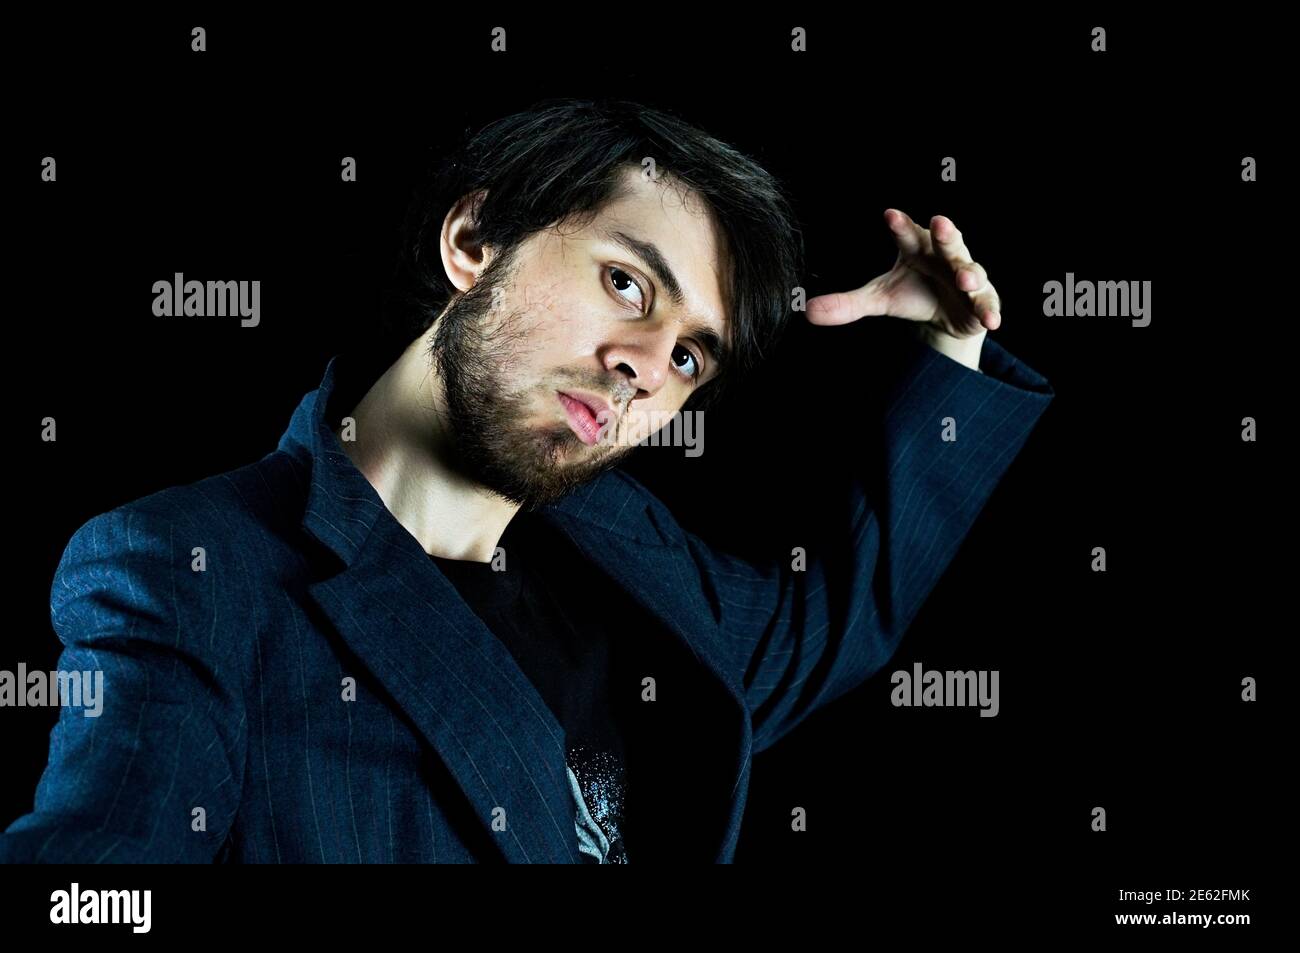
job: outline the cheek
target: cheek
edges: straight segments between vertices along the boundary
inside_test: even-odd
[[[534,282],[527,283],[523,288],[517,305],[535,320],[548,324],[562,311],[561,305],[562,297],[559,287],[553,282]]]
[[[579,365],[588,364],[597,352],[607,327],[608,317],[593,303],[579,296],[550,287],[529,290],[529,303],[525,311],[527,336],[523,344],[527,351],[529,363],[538,368],[574,368]]]
[[[672,395],[669,400],[655,402],[654,406],[640,407],[634,405],[627,418],[621,438],[628,443],[637,443],[654,433],[672,425],[674,416],[678,413],[684,400],[684,396],[679,399],[677,395]]]

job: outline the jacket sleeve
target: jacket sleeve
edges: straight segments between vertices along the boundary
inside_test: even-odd
[[[910,338],[904,344],[902,371],[886,394],[876,461],[845,480],[845,509],[834,534],[798,568],[793,554],[767,563],[756,563],[717,551],[689,532],[687,546],[723,637],[731,651],[752,717],[754,752],[770,747],[815,711],[867,680],[888,662],[917,612],[944,572],[991,493],[1055,394],[1047,380],[990,338],[985,338],[978,372]]]
[[[243,699],[235,661],[225,656],[215,614],[214,573],[194,570],[191,564],[192,533],[185,533],[169,518],[130,504],[89,519],[74,535],[62,555],[51,589],[51,618],[62,648],[56,669],[103,675],[97,717],[87,705],[62,707],[51,734],[48,762],[37,787],[33,811],[17,819],[0,838],[0,861],[11,863],[211,862],[220,850],[238,806],[244,766]]]

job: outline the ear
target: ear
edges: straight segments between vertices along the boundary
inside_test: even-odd
[[[449,212],[443,224],[440,243],[441,255],[445,271],[453,285],[462,293],[467,291],[475,284],[491,258],[491,250],[481,244],[476,223],[477,212],[486,194],[486,190],[480,190],[461,198]]]

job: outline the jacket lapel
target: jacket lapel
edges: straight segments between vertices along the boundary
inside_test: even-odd
[[[278,446],[311,469],[303,528],[339,558],[341,570],[308,586],[308,593],[383,691],[404,711],[445,764],[509,863],[579,863],[572,801],[567,781],[563,730],[504,644],[487,629],[382,501],[342,448],[331,426],[362,394],[344,358],[330,360],[320,387],[303,398]],[[739,829],[744,797],[734,797],[746,771],[751,725],[744,704],[728,674],[735,668],[690,621],[710,619],[710,610],[690,575],[695,571],[684,549],[667,543],[644,511],[636,490],[616,473],[605,473],[540,514],[565,531],[580,552],[652,617],[701,668],[704,688],[692,741],[704,762],[718,765],[719,808],[716,825],[701,824],[698,800],[674,798],[682,813],[676,826],[712,859],[726,859]],[[493,817],[503,816],[506,830],[492,831]]]
[[[329,423],[340,404],[334,397],[340,361],[331,360],[320,388],[304,398],[279,446],[312,467],[303,527],[341,560],[342,570],[308,586],[306,590],[380,688],[404,711],[447,767],[506,860],[513,863],[579,863],[575,830],[575,810],[568,787],[561,727],[505,647],[477,618],[408,532],[386,509],[377,493],[344,452]]]
[[[662,817],[653,825],[658,837],[670,845],[663,850],[679,860],[729,861],[742,819],[745,798],[735,796],[746,774],[752,739],[751,719],[730,673],[741,670],[702,629],[713,617],[697,582],[698,570],[683,547],[668,543],[656,528],[637,489],[616,473],[608,472],[543,511],[545,517],[564,530],[582,554],[674,638],[691,668],[682,684],[690,684],[688,729],[680,737],[681,758],[655,767],[680,779],[681,787],[653,805]],[[690,760],[695,765],[692,778],[681,778],[682,766]]]

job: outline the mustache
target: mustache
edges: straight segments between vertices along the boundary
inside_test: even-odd
[[[578,375],[553,388],[561,391],[576,390],[599,394],[607,399],[611,408],[615,410],[620,418],[624,415],[637,391],[636,387],[630,385],[625,381],[614,381],[598,376]]]

